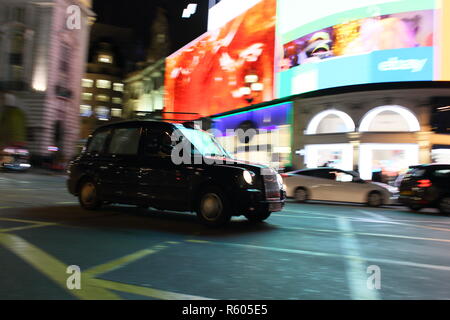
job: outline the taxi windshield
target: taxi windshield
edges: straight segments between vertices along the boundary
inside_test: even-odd
[[[222,157],[231,158],[227,151],[222,147],[212,135],[204,131],[192,129],[184,128],[179,129],[185,138],[190,141],[193,146],[193,154],[200,154],[204,156],[217,157]]]

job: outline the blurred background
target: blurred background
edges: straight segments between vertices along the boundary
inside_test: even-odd
[[[18,169],[40,168],[63,170],[70,159],[79,153],[90,133],[99,125],[134,118],[164,119],[168,121],[200,120],[204,129],[214,129],[218,138],[235,157],[273,165],[285,170],[325,166],[358,171],[363,178],[392,182],[410,166],[422,163],[450,162],[450,64],[445,58],[450,52],[449,22],[450,4],[437,0],[389,0],[339,1],[325,0],[315,4],[305,1],[273,0],[251,0],[243,4],[233,0],[176,1],[60,0],[48,1],[0,0],[0,164],[15,162]],[[252,128],[257,133],[243,139],[236,134],[235,130]],[[75,18],[79,20],[79,26],[73,29],[67,24]],[[72,4],[79,8],[77,12],[67,11]]]

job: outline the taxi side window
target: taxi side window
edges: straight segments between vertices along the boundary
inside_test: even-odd
[[[88,154],[89,153],[101,153],[104,149],[105,144],[110,133],[110,130],[107,130],[96,133],[91,140],[87,149]]]
[[[136,155],[138,154],[141,132],[141,128],[119,128],[114,130],[113,134],[108,150],[108,154],[123,155]]]
[[[145,141],[144,152],[145,156],[157,156],[157,157],[170,155],[172,150],[171,150],[174,144],[171,139],[171,135],[165,131],[154,130],[148,129]]]

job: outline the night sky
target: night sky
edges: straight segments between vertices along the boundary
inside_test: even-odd
[[[170,31],[170,38],[172,46],[172,52],[175,51],[196,38],[205,32],[207,27],[208,0],[94,0],[93,5],[94,12],[97,14],[97,22],[102,23],[131,28],[133,29],[138,40],[146,44],[148,43],[150,29],[154,16],[156,6],[166,9],[169,21]],[[185,19],[181,18],[183,10],[190,3],[195,3],[200,4],[196,14],[189,19]]]

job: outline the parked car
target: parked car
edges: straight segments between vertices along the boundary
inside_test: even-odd
[[[25,148],[20,146],[8,146],[0,150],[0,169],[18,171],[25,171],[31,168],[30,159],[30,155],[29,151]]]
[[[438,208],[442,214],[450,214],[450,164],[432,164],[428,165],[420,165],[411,167],[403,179],[400,186],[400,201],[414,211],[424,208]]]
[[[272,212],[281,211],[284,205],[285,195],[281,176],[272,169],[265,166],[233,160],[212,135],[187,125],[176,124],[149,120],[138,120],[111,124],[98,128],[89,139],[85,150],[69,164],[68,190],[77,196],[82,207],[89,210],[97,209],[105,203],[128,204],[165,210],[197,212],[198,218],[207,225],[214,226],[225,224],[233,216],[243,215],[252,221],[258,222],[267,219]],[[190,156],[192,161],[179,163],[174,157],[174,153],[184,143],[190,147],[180,152],[181,157]],[[177,134],[177,139],[172,139]]]
[[[287,197],[293,198],[299,202],[304,202],[308,200],[336,201],[341,202],[366,203],[370,206],[375,207],[383,205],[395,204],[398,197],[397,193],[398,189],[390,186],[363,181],[356,172],[348,171],[332,168],[317,168],[315,169],[306,169],[290,172],[283,175],[283,179],[286,187]]]

